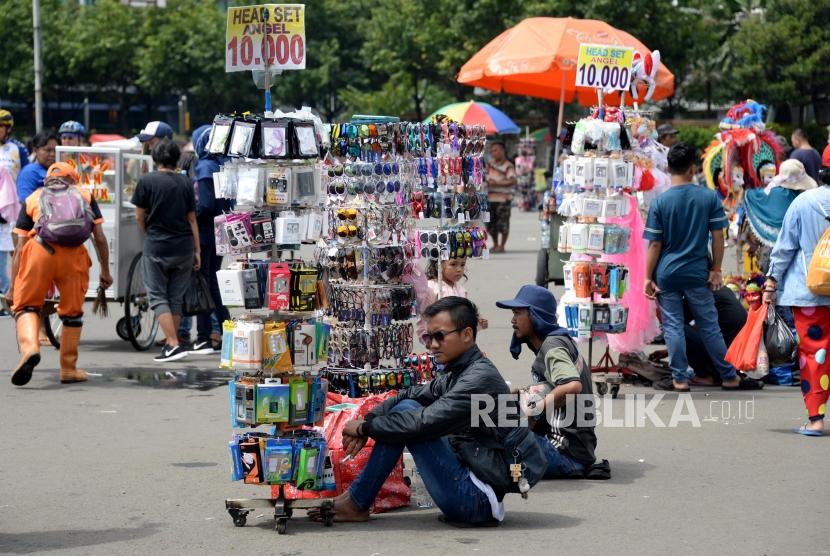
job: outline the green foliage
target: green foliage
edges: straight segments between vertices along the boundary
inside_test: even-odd
[[[599,18],[634,35],[651,49],[660,49],[664,63],[675,73],[678,100],[718,103],[751,97],[767,104],[810,104],[822,96],[830,79],[830,33],[822,22],[830,19],[830,1],[800,0],[529,0],[519,3],[507,0],[314,0],[306,3],[307,70],[286,72],[274,80],[274,103],[282,107],[312,106],[328,120],[358,112],[374,112],[421,119],[445,103],[472,98],[472,90],[454,81],[461,66],[488,41],[527,16]],[[169,0],[166,8],[135,9],[124,6],[117,0],[99,0],[88,6],[60,0],[41,0],[43,19],[44,94],[47,101],[86,94],[95,100],[119,103],[122,120],[130,104],[145,104],[151,109],[187,93],[194,126],[219,111],[259,108],[263,100],[247,72],[224,73],[225,11],[220,3],[197,0]],[[31,102],[33,98],[31,3],[27,0],[6,0],[0,13],[0,23],[6,31],[0,67],[0,97]],[[493,93],[483,99],[501,108],[520,124],[550,119],[555,107],[546,101]],[[702,132],[690,130],[689,135],[697,145],[708,143]],[[667,110],[670,114],[683,106],[674,99]],[[250,4],[250,0],[234,0],[231,4]]]
[[[718,125],[703,126],[685,125],[677,126],[678,131],[678,141],[684,142],[694,146],[702,152],[712,141],[719,130]]]
[[[819,94],[824,92],[830,79],[830,66],[826,63],[830,56],[830,30],[825,23],[830,19],[830,3],[825,1],[803,0],[769,0],[766,12],[749,17],[740,27],[728,43],[736,56],[730,83],[738,98],[750,97],[769,104],[791,103],[797,106],[803,106],[816,101]]]

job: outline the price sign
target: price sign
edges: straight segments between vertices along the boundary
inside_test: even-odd
[[[267,67],[280,70],[305,69],[306,65],[305,20],[305,6],[301,4],[264,4],[266,5],[231,7],[228,8],[226,32],[226,72],[253,70],[263,70]]]
[[[630,86],[633,55],[633,48],[589,44],[581,44],[578,57],[576,86],[612,90],[627,90]]]

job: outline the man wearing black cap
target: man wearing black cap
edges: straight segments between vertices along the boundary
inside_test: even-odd
[[[671,124],[666,123],[657,127],[658,137],[658,142],[669,148],[671,148],[677,141],[678,130],[674,128]]]
[[[533,429],[538,441],[548,460],[548,468],[544,478],[548,479],[584,476],[586,472],[595,462],[596,437],[593,424],[593,415],[582,415],[578,413],[585,404],[575,403],[577,395],[593,396],[590,368],[579,353],[576,345],[565,328],[558,325],[556,314],[556,298],[548,289],[534,285],[524,285],[514,299],[496,302],[497,307],[513,310],[512,324],[514,332],[510,348],[513,359],[518,359],[522,346],[526,344],[537,355],[531,369],[533,385],[520,392],[523,399],[532,399],[529,403],[522,403],[523,407],[531,407],[539,417]]]

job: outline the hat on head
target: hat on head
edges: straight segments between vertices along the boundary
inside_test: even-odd
[[[771,181],[776,185],[785,188],[797,191],[804,191],[816,188],[818,185],[814,179],[807,174],[803,165],[799,160],[793,159],[788,159],[780,164],[778,175]]]
[[[12,115],[9,111],[4,109],[0,109],[0,126],[14,127],[14,120]]]
[[[173,138],[173,130],[169,125],[161,121],[153,121],[146,124],[146,126],[139,133],[138,137],[140,142],[146,142],[156,137],[161,138]]]
[[[510,300],[496,301],[497,307],[505,309],[524,308],[534,307],[549,314],[556,315],[556,301],[553,293],[549,290],[540,286],[534,285],[526,285],[522,286],[515,298]]]
[[[674,135],[680,132],[670,124],[663,124],[657,127],[658,138],[669,135]]]
[[[65,182],[70,182],[73,184],[77,184],[80,180],[79,175],[74,166],[66,162],[56,162],[47,169],[46,176],[44,180],[45,182],[51,179],[58,179]]]
[[[511,300],[498,301],[496,305],[501,308],[510,309],[528,309],[535,335],[542,340],[550,335],[568,336],[568,331],[557,323],[557,304],[554,294],[548,289],[535,285],[526,285],[521,287],[515,298]],[[510,346],[510,351],[514,359],[518,359],[525,339],[520,340],[514,331]]]

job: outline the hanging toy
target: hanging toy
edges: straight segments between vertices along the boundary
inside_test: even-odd
[[[644,54],[638,51],[634,51],[632,66],[632,76],[630,88],[634,101],[639,101],[639,94],[638,85],[643,82],[647,87],[647,91],[643,98],[644,101],[649,101],[653,95],[656,87],[656,78],[660,65],[661,56],[658,49]]]

